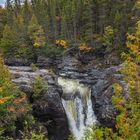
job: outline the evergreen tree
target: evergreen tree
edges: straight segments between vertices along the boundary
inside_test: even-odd
[[[30,38],[31,42],[29,42],[33,45],[35,42],[36,38],[36,34],[38,31],[40,27],[40,26],[35,15],[33,15],[29,23],[28,28],[28,34]]]
[[[18,14],[20,15],[14,16],[14,17],[12,29],[16,32],[17,38],[16,36],[17,40],[21,41],[20,42],[21,47],[22,46],[26,46],[26,42],[27,34],[25,28],[24,20],[22,16],[23,15]]]
[[[34,43],[34,47],[38,47],[36,48],[40,47],[44,47],[45,45],[45,41],[46,37],[45,39],[45,34],[43,29],[40,25],[39,28],[35,33],[34,39],[35,37]]]
[[[106,28],[105,26],[103,37],[103,45],[106,46],[107,46],[108,51],[110,51],[115,48],[113,47],[114,39],[114,31],[112,27],[111,26],[107,26]]]
[[[84,34],[83,33],[83,38],[84,38],[86,42],[90,43],[90,46],[92,44],[93,46],[93,30],[94,32],[93,25],[94,27],[93,20],[93,10],[92,12],[93,8],[92,10],[93,4],[92,6],[92,1],[90,0],[91,1],[87,1],[84,5],[85,9],[84,7],[83,17],[83,21],[82,30]]]
[[[12,1],[10,0],[6,0],[6,6],[7,16],[7,20],[6,18],[7,22],[7,23],[9,26],[12,25],[13,21],[13,14],[14,16],[13,10]]]
[[[0,7],[0,40],[2,37],[2,35],[4,27],[7,21],[6,20],[6,10]]]
[[[45,41],[46,39],[44,31],[41,25],[40,26],[35,15],[33,15],[29,23],[28,30],[28,34],[30,38],[30,47],[31,45],[32,52],[34,55],[34,59],[37,60],[38,54],[38,50],[36,48],[44,47],[45,45]]]
[[[25,0],[23,5],[22,14],[24,21],[26,27],[27,27],[31,18],[32,11],[31,6],[31,4],[27,1],[29,0]]]
[[[0,47],[2,50],[3,51],[6,53],[9,52],[15,52],[16,49],[19,45],[19,40],[17,40],[17,36],[15,31],[11,29],[13,28],[9,27],[11,26],[5,25],[3,33],[3,38],[2,38],[0,43]]]
[[[20,14],[21,10],[21,0],[14,0],[14,11],[16,16],[18,16]]]

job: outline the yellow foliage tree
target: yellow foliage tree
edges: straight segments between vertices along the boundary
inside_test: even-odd
[[[46,37],[45,39],[45,33],[42,27],[43,26],[40,26],[35,15],[33,15],[29,23],[28,29],[28,33],[33,45],[35,48],[39,48],[45,46],[46,40],[45,41]]]
[[[66,40],[56,40],[55,44],[64,48],[65,49],[69,48],[68,47],[68,44]]]

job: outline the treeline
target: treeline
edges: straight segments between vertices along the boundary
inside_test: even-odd
[[[17,57],[29,55],[33,54],[37,55],[35,48],[41,48],[39,47],[50,48],[46,51],[55,52],[53,53],[57,52],[51,49],[56,49],[54,46],[56,40],[62,40],[70,46],[80,47],[78,45],[82,43],[83,48],[89,47],[93,50],[99,50],[102,48],[110,52],[115,49],[119,50],[123,49],[122,45],[125,45],[126,35],[127,31],[131,32],[135,29],[133,27],[135,22],[138,20],[139,14],[138,5],[136,1],[126,0],[122,1],[122,0],[73,0],[31,0],[29,3],[29,0],[25,0],[21,2],[21,0],[7,0],[5,9],[0,8],[0,26],[0,35],[1,41],[0,43],[1,51],[7,54],[12,51]],[[63,47],[62,43],[58,44]],[[85,48],[81,50],[86,50]]]

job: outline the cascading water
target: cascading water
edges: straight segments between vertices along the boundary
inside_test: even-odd
[[[90,88],[82,84],[80,84],[78,80],[75,80],[65,79],[61,77],[59,77],[58,80],[58,84],[62,86],[63,92],[63,96],[62,101],[64,108],[66,112],[69,123],[70,129],[72,133],[76,139],[76,140],[80,140],[84,133],[85,128],[90,125],[91,125],[96,122],[96,118],[93,111],[92,106],[91,97],[90,99],[91,93],[91,92]]]

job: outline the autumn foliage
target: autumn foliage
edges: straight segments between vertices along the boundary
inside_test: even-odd
[[[127,34],[127,42],[126,44],[129,51],[129,53],[125,54],[123,52],[123,58],[124,56],[125,60],[122,66],[121,72],[124,76],[124,79],[128,86],[128,90],[129,94],[128,100],[124,99],[123,95],[122,94],[122,89],[120,85],[118,84],[116,84],[114,88],[115,92],[115,96],[113,98],[114,102],[113,102],[116,107],[120,113],[119,114],[116,119],[116,128],[118,131],[118,135],[119,139],[126,140],[138,140],[140,137],[140,121],[138,121],[140,117],[140,75],[139,71],[140,57],[140,43],[139,45],[140,40],[140,36],[137,35],[138,30],[140,30],[139,28],[136,28],[136,32],[133,35]]]
[[[140,136],[140,120],[139,122],[140,116],[140,35],[139,37],[140,30],[139,26],[137,26],[136,30],[137,31],[132,34],[127,34],[127,42],[126,40],[127,53],[122,53],[122,58],[123,56],[124,61],[121,67],[120,73],[123,75],[123,79],[126,85],[127,90],[128,92],[126,96],[125,94],[124,96],[122,84],[121,86],[120,83],[115,83],[113,87],[114,91],[114,96],[112,96],[112,103],[117,111],[118,115],[116,116],[116,120],[115,131],[109,128],[96,128],[94,127],[90,129],[85,132],[85,136],[83,140],[89,140],[93,139],[102,140],[139,140]],[[137,23],[140,25],[140,22]]]
[[[26,96],[24,93],[22,93],[19,91],[18,90],[11,81],[11,79],[10,75],[8,71],[4,65],[4,63],[3,59],[0,59],[0,132],[12,132],[14,131],[16,126],[15,125],[15,120],[16,122],[17,118],[22,117],[28,112],[29,108],[27,103]],[[0,133],[0,137],[1,139],[1,135]]]
[[[66,49],[68,48],[68,44],[66,40],[61,40],[63,39],[59,40],[56,40],[55,43],[57,45],[64,48],[65,49]]]
[[[85,44],[86,43],[81,43],[79,47],[79,50],[83,52],[90,52],[91,50],[92,49]]]

